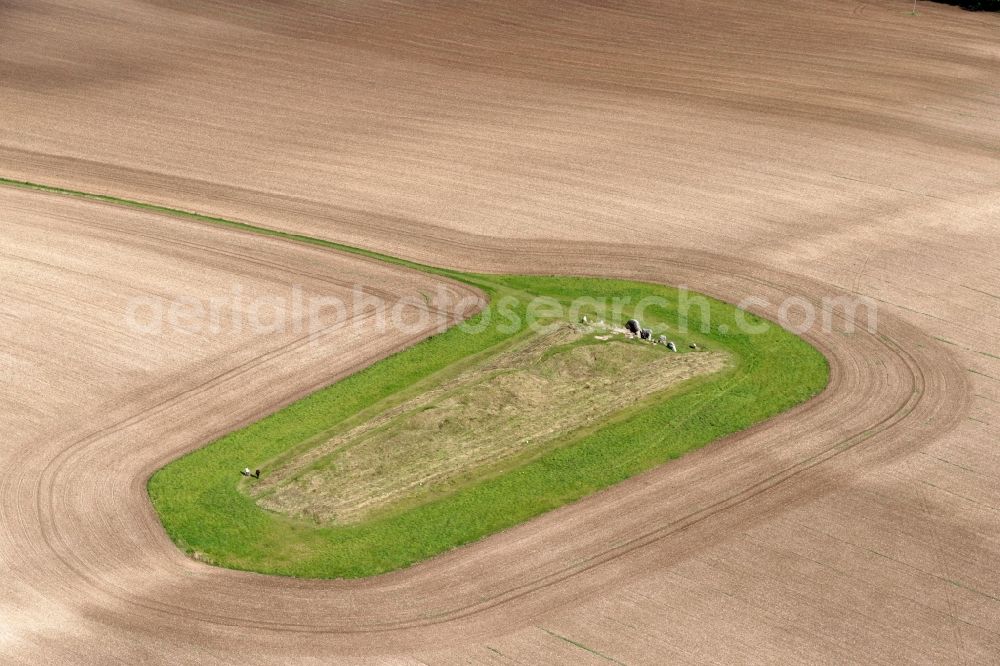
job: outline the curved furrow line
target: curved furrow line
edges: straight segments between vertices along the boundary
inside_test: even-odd
[[[506,585],[460,599],[438,599],[439,607],[429,604],[405,617],[346,624],[341,620],[304,622],[229,612],[192,599],[187,603],[175,603],[188,596],[188,592],[173,601],[137,595],[105,576],[86,559],[64,560],[60,554],[73,550],[61,536],[62,520],[57,505],[73,482],[74,463],[105,436],[167,410],[183,396],[78,441],[60,452],[44,469],[38,481],[38,509],[45,522],[47,545],[71,572],[96,592],[108,595],[126,608],[180,620],[271,631],[339,635],[387,634],[466,623],[558,588],[572,585],[572,580],[672,537],[678,537],[722,514],[768,504],[765,496],[861,445],[876,448],[897,429],[928,428],[920,419],[953,396],[958,404],[947,410],[954,418],[936,420],[930,427],[942,432],[952,427],[967,396],[964,391],[945,392],[934,382],[928,387],[923,367],[924,357],[912,354],[906,347],[927,338],[907,325],[892,319],[891,328],[901,331],[896,338],[862,332],[850,342],[832,335],[810,339],[830,358],[833,374],[829,389],[802,407],[712,445],[708,449],[739,446],[788,423],[858,419],[855,387],[867,383],[878,386],[878,369],[891,370],[897,382],[891,394],[867,403],[874,417],[848,436],[835,438],[788,464],[767,469],[764,478],[750,479],[708,505],[674,515],[650,528],[648,523],[635,526],[612,544],[589,552],[571,565],[544,570],[541,575],[513,578]],[[704,292],[735,302],[748,293],[763,289],[816,301],[837,292],[827,287],[705,253],[696,257],[663,248],[640,249],[601,244],[548,242],[539,247],[508,248],[499,256],[482,249],[466,256],[463,265],[484,260],[485,271],[497,260],[514,265],[512,272],[539,272],[535,262],[544,257],[545,272],[646,278],[675,284],[679,271],[689,278],[702,274],[708,278]],[[362,592],[373,588],[426,583],[434,574],[436,559],[401,572],[363,581],[310,582],[310,588]],[[618,502],[628,503],[630,492],[671,469],[672,463],[579,503],[585,506],[606,500],[612,494]],[[440,559],[488,554],[498,537],[492,537]],[[268,594],[281,593],[284,579],[263,578]],[[239,578],[250,574],[210,569],[212,579]],[[192,389],[193,393],[208,392],[223,378],[217,378]],[[129,499],[132,506],[148,514],[148,507],[134,506],[145,497]],[[555,521],[555,516],[545,516],[528,525]],[[577,504],[552,513],[573,514]],[[860,349],[870,362],[858,365]],[[886,402],[894,404],[888,412],[879,413]],[[774,317],[774,312],[763,309],[756,314]],[[838,410],[846,408],[853,413],[838,416]],[[140,477],[134,476],[130,486],[135,488]],[[245,363],[245,370],[260,361]],[[627,259],[632,267],[622,271]],[[298,339],[289,349],[304,343]],[[578,270],[586,262],[588,271]],[[525,526],[508,531],[514,534]]]

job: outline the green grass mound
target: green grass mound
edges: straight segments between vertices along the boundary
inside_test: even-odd
[[[712,298],[686,313],[679,311],[679,293],[672,288],[635,282],[581,278],[466,275],[448,272],[449,276],[480,287],[491,297],[491,306],[465,323],[424,341],[169,464],[149,479],[149,495],[170,537],[190,555],[217,565],[272,574],[314,578],[363,577],[398,569],[524,521],[668,461],[726,435],[754,425],[818,394],[828,382],[828,366],[823,356],[799,337]],[[690,343],[728,358],[723,367],[641,395],[594,421],[583,421],[534,446],[465,474],[451,476],[344,524],[309,517],[308,512],[272,512],[259,506],[252,481],[243,480],[237,472],[245,466],[278,468],[383,409],[401,404],[442,381],[468,373],[471,364],[502,355],[542,324],[605,318],[608,324],[621,324],[634,313],[630,306],[649,298],[660,300],[642,311],[642,324],[668,335],[685,353]],[[595,304],[570,310],[580,296],[621,306],[611,313]],[[312,467],[336,483],[336,467],[328,456]],[[546,298],[546,312],[528,305],[537,297]],[[406,426],[394,435],[405,436]]]

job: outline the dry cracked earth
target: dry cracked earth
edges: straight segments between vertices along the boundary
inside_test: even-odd
[[[641,278],[696,289],[777,318],[786,299],[867,298],[879,306],[876,330],[812,326],[803,334],[831,360],[831,384],[823,394],[789,413],[541,518],[400,572],[360,581],[296,581],[210,567],[182,556],[163,532],[144,493],[147,476],[171,459],[431,333],[367,337],[351,326],[330,326],[327,346],[309,345],[298,333],[136,333],[122,325],[135,298],[210,297],[238,282],[255,294],[284,294],[293,283],[315,294],[340,294],[358,284],[392,302],[440,288],[476,298],[463,287],[368,260],[144,211],[30,191],[0,190],[0,427],[0,661],[12,663],[996,663],[1000,658],[1000,97],[1000,18],[923,2],[874,1],[462,2],[7,0],[0,10],[0,176],[157,203],[306,234],[452,268]]]

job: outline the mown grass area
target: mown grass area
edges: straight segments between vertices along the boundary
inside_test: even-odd
[[[468,323],[485,324],[478,333],[458,326],[401,352],[173,462],[153,475],[148,484],[149,495],[170,537],[191,556],[226,567],[310,578],[362,577],[398,569],[511,526],[606,487],[780,413],[820,392],[829,380],[826,358],[800,338],[744,312],[743,321],[762,326],[756,333],[741,332],[735,307],[707,298],[705,309],[693,307],[685,325],[692,333],[678,333],[683,316],[676,289],[635,282],[586,278],[473,275],[427,266],[351,246],[152,204],[0,177],[0,184],[144,210],[347,252],[456,279],[481,288],[491,297],[491,305]],[[240,491],[239,468],[283,455],[377,404],[406,395],[435,373],[452,374],[476,356],[507,345],[525,332],[531,318],[525,308],[531,296],[546,296],[564,305],[581,296],[638,303],[645,296],[662,296],[666,303],[647,309],[641,320],[685,347],[690,342],[729,352],[736,362],[730,370],[690,381],[673,390],[644,399],[602,423],[566,434],[555,448],[496,474],[371,521],[344,527],[323,527],[265,512]],[[614,320],[618,324],[633,313],[627,305]],[[515,316],[519,326],[503,328]]]
[[[546,452],[572,432],[603,422],[646,398],[653,399],[688,380],[725,370],[729,355],[721,351],[677,354],[660,345],[628,338],[607,328],[566,322],[547,333],[533,332],[506,350],[488,354],[456,376],[442,379],[441,372],[414,387],[416,395],[406,402],[384,401],[372,406],[372,414],[316,438],[277,459],[263,461],[264,477],[242,480],[240,488],[266,510],[324,525],[347,525],[389,515],[506,471]]]
[[[148,491],[168,533],[181,548],[202,560],[233,568],[309,578],[364,577],[403,567],[516,524],[599,490],[790,408],[823,390],[829,371],[822,355],[802,340],[772,324],[759,334],[740,333],[734,307],[707,298],[708,310],[692,308],[686,335],[678,332],[678,292],[668,287],[633,282],[584,278],[469,275],[466,279],[491,295],[491,305],[469,323],[486,325],[476,334],[457,326],[314,394],[246,428],[233,433],[168,465],[151,478]],[[565,305],[579,296],[637,302],[648,296],[661,296],[667,304],[646,309],[643,320],[685,346],[693,341],[704,347],[728,351],[736,361],[730,370],[686,383],[656,400],[645,400],[599,424],[566,435],[556,448],[494,476],[465,485],[393,514],[349,526],[325,527],[263,511],[240,490],[239,468],[272,459],[395,394],[403,394],[429,376],[503,344],[523,331],[532,319],[525,308],[529,296],[547,296]],[[506,297],[516,297],[518,305],[505,310],[522,320],[515,333],[500,330],[511,319],[498,316],[498,304]],[[701,332],[705,318],[712,326]],[[626,305],[621,317],[632,314]]]

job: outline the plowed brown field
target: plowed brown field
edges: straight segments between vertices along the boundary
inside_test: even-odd
[[[279,291],[292,280],[329,292],[357,280],[394,297],[435,284],[427,277],[320,250],[148,214],[28,192],[1,193],[3,437],[0,450],[0,658],[14,662],[260,662],[370,660],[393,663],[994,662],[1000,658],[1000,334],[1000,18],[922,3],[915,18],[907,2],[426,2],[32,2],[0,2],[0,175],[150,201],[310,234],[455,268],[631,277],[680,284],[736,302],[753,295],[762,314],[775,316],[785,296],[867,295],[879,303],[878,333],[809,330],[805,335],[831,359],[831,387],[808,405],[542,518],[399,573],[356,582],[295,581],[211,568],[183,557],[164,535],[146,499],[143,482],[162,463],[408,341],[344,335],[333,358],[282,338],[164,338],[151,348],[120,331],[122,303],[163,283],[199,295],[237,275],[262,292]]]

